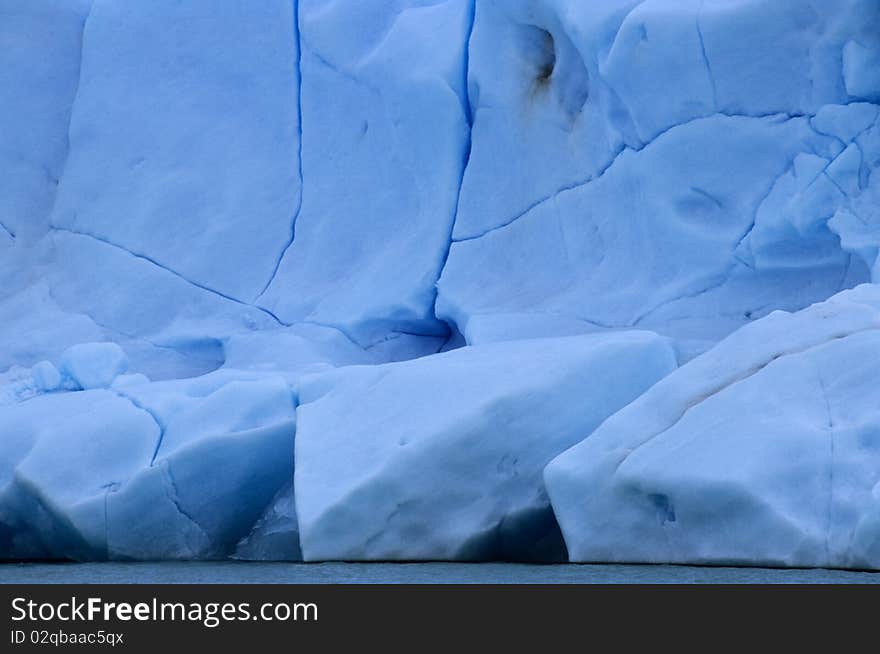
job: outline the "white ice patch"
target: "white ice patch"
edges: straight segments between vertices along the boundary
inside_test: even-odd
[[[631,401],[675,367],[675,357],[668,343],[647,331],[533,340],[469,347],[409,362],[370,367],[352,367],[302,381],[296,447],[295,493],[303,554],[306,560],[473,559],[563,560],[566,554],[541,481],[542,468],[551,458],[592,431],[604,418]]]

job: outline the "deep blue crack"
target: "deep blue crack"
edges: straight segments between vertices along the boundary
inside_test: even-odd
[[[150,416],[159,430],[159,433],[150,462],[150,467],[154,466],[156,459],[161,447],[164,438],[166,427],[164,423],[156,413],[128,394],[116,388],[112,388],[108,389],[122,399],[126,400],[136,408]]]
[[[271,310],[251,304],[186,277],[180,273],[162,264],[151,257],[128,249],[105,238],[92,233],[53,225],[49,230],[91,238],[128,254],[133,257],[151,264],[165,271],[192,286],[236,304],[256,310],[268,316],[280,326],[291,326],[281,321]]]
[[[290,234],[288,240],[277,259],[273,268],[272,274],[255,299],[259,300],[266,292],[276,277],[281,264],[289,249],[295,240],[296,232],[296,226],[303,204],[304,187],[303,164],[303,128],[302,121],[303,117],[302,104],[302,43],[300,19],[300,0],[293,0],[293,23],[294,37],[296,44],[296,60],[295,65],[297,74],[296,110],[298,137],[297,170],[299,182],[299,189],[297,201],[290,223]]]
[[[433,297],[432,304],[434,316],[438,320],[436,307],[438,295],[438,284],[447,264],[453,242],[453,236],[460,207],[462,190],[472,151],[472,137],[474,122],[474,112],[469,92],[470,46],[476,15],[476,0],[471,0],[468,10],[467,21],[467,27],[464,39],[461,73],[461,81],[462,95],[460,99],[462,110],[466,125],[466,131],[461,168],[456,195],[456,203],[450,226],[446,247],[441,255],[437,278],[433,286]],[[447,342],[455,336],[457,330],[452,326],[447,324],[448,329]]]

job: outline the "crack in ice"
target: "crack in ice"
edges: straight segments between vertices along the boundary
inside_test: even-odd
[[[815,367],[819,387],[821,391],[827,418],[826,425],[826,429],[829,439],[829,460],[828,483],[828,496],[826,508],[826,519],[825,548],[826,558],[829,564],[831,563],[830,544],[832,521],[834,481],[835,448],[834,427],[834,423],[831,406],[828,397],[827,389],[819,367]]]
[[[295,239],[297,222],[303,206],[304,185],[303,166],[303,132],[302,89],[303,85],[302,62],[302,44],[300,17],[300,0],[293,0],[293,21],[294,37],[296,44],[296,59],[295,66],[297,73],[296,109],[298,137],[297,170],[299,182],[299,189],[297,203],[290,222],[290,235],[275,263],[271,276],[254,300],[257,301],[264,295],[275,279],[281,264],[288,251]]]
[[[469,5],[468,22],[464,42],[462,61],[462,94],[460,100],[466,125],[466,133],[464,147],[463,158],[456,195],[456,202],[451,222],[446,246],[440,257],[440,263],[436,279],[433,285],[433,315],[437,318],[438,283],[446,267],[454,240],[453,236],[458,217],[461,201],[462,190],[466,174],[470,161],[473,143],[474,112],[469,91],[470,53],[470,46],[476,15],[476,0],[471,0]],[[450,329],[449,339],[454,332]]]
[[[673,417],[634,447],[627,450],[623,457],[615,466],[615,473],[625,464],[630,455],[659,436],[667,432],[681,422],[688,413],[697,406],[716,396],[725,390],[757,374],[772,363],[780,359],[805,353],[821,347],[831,342],[843,339],[859,333],[880,331],[880,326],[859,328],[851,331],[830,335],[819,342],[788,350],[782,350],[766,357],[763,361],[759,362],[741,373],[734,373],[731,377],[721,380],[691,401]]]
[[[713,106],[717,111],[718,107],[717,91],[715,79],[709,59],[707,55],[704,36],[702,28],[701,19],[705,5],[705,0],[701,0],[701,3],[698,9],[696,17],[696,25],[702,58],[707,71],[712,93]]]
[[[614,153],[609,161],[598,171],[583,179],[564,185],[554,192],[535,201],[524,210],[506,221],[474,235],[453,239],[453,243],[458,243],[477,240],[513,224],[533,211],[563,193],[581,188],[602,178],[614,165],[623,154],[627,152],[639,153],[652,145],[658,140],[674,129],[686,126],[692,123],[720,116],[731,118],[762,119],[782,119],[781,123],[796,119],[811,117],[807,114],[777,112],[762,114],[741,114],[718,111],[706,115],[702,115],[671,126],[660,131],[652,138],[638,147],[623,145]]]
[[[165,433],[165,425],[153,411],[131,396],[124,392],[116,388],[112,388],[108,389],[122,399],[126,400],[136,408],[145,413],[153,420],[159,430],[159,433],[150,462],[150,467],[154,466],[156,458],[160,450]]]
[[[77,77],[70,106],[70,110],[67,120],[67,128],[65,132],[66,144],[65,142],[64,162],[61,168],[61,171],[56,182],[56,189],[61,180],[64,176],[70,159],[71,143],[71,131],[74,109],[79,98],[80,89],[82,81],[82,72],[85,48],[85,39],[86,29],[94,7],[94,0],[89,5],[85,15],[83,19],[80,40],[79,64],[77,70]],[[50,217],[54,212],[58,196],[56,191],[53,201],[53,206],[50,212]]]
[[[170,468],[169,461],[163,461],[161,467],[163,476],[167,482],[165,486],[166,490],[166,496],[179,514],[191,523],[204,537],[209,545],[213,542],[207,531],[199,523],[182,505],[177,485]]]
[[[290,324],[282,322],[274,313],[267,309],[244,301],[188,278],[179,272],[142,253],[138,253],[105,238],[89,232],[51,225],[50,230],[89,238],[126,253],[133,257],[151,264],[165,271],[192,286],[236,304],[256,310],[268,316],[275,322],[283,326],[290,326]]]

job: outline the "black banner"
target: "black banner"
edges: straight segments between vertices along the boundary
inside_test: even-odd
[[[877,586],[697,586],[385,585],[2,585],[5,630],[0,651],[12,652],[56,649],[148,651],[157,648],[212,647],[266,651],[312,647],[407,645],[414,651],[444,647],[460,649],[477,637],[497,648],[532,646],[547,649],[551,643],[567,642],[583,645],[577,649],[607,651],[598,645],[610,638],[620,647],[666,642],[696,642],[710,649],[739,642],[744,646],[763,642],[770,633],[784,636],[788,644],[803,639],[815,646],[820,638],[834,634],[838,646],[861,631],[872,633],[880,598]]]

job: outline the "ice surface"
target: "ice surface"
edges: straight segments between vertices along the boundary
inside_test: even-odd
[[[541,481],[542,468],[554,456],[588,434],[609,415],[630,402],[676,366],[673,350],[664,340],[646,331],[552,339],[533,339],[465,348],[417,360],[380,366],[346,368],[301,381],[296,448],[295,490],[303,553],[305,560],[473,559],[564,560],[565,551]]]
[[[836,211],[867,201],[867,173],[877,159],[855,141],[876,139],[876,121],[863,132],[841,136],[816,130],[810,118],[828,108],[871,99],[870,90],[847,86],[839,58],[848,42],[877,44],[880,13],[876,2],[653,2],[541,2],[477,3],[469,72],[473,109],[473,141],[449,258],[439,283],[438,315],[453,322],[471,342],[494,337],[478,326],[488,316],[505,313],[528,334],[537,314],[603,327],[638,326],[676,337],[685,357],[693,356],[735,329],[775,308],[797,310],[871,277],[860,259],[852,261],[827,224]],[[814,175],[790,182],[800,155],[822,160]],[[830,170],[845,163],[862,184],[839,184]],[[851,126],[865,117],[857,106],[840,122]],[[791,205],[791,216],[779,215],[780,204]]]
[[[304,0],[298,3],[299,65],[301,79],[299,115],[304,129],[297,163],[302,181],[301,196],[292,219],[290,242],[261,301],[286,322],[308,321],[336,326],[361,345],[369,346],[391,335],[412,333],[445,336],[448,328],[434,316],[435,282],[445,261],[469,144],[469,109],[466,91],[466,35],[472,11],[472,0],[432,2],[410,0],[355,6],[351,3]]]
[[[111,559],[556,558],[562,550],[557,518],[573,559],[756,563],[880,567],[880,510],[874,435],[880,232],[880,0],[410,0],[223,0],[0,0],[0,557]]]
[[[588,438],[555,459],[545,470],[546,484],[573,561],[743,563],[813,567],[880,567],[878,507],[879,467],[876,354],[880,345],[880,295],[876,286],[864,285],[794,314],[777,312],[744,328],[667,377],[605,423]]]
[[[288,385],[279,378],[238,379],[228,375],[217,378],[155,383],[134,378],[105,390],[53,393],[0,408],[7,445],[2,452],[3,522],[11,530],[5,556],[36,556],[135,559],[215,557],[231,554],[237,542],[246,535],[279,490],[293,478],[294,401]],[[27,535],[23,545],[12,542]]]
[[[0,243],[7,239],[33,240],[45,232],[68,153],[68,126],[78,84],[84,20],[91,0],[0,0],[0,163],[3,173],[0,177]]]
[[[160,431],[149,415],[110,391],[101,389],[69,393],[53,393],[1,408],[4,442],[0,457],[0,504],[3,518],[0,533],[5,556],[30,558],[53,557],[102,558],[106,551],[106,496],[134,476],[139,468],[149,464]]]
[[[258,3],[160,0],[134,4],[112,0],[94,0],[82,36],[83,50],[78,89],[70,123],[70,151],[50,221],[55,229],[87,235],[110,247],[116,246],[148,258],[198,284],[238,299],[253,300],[269,277],[287,232],[299,185],[291,155],[299,146],[299,127],[295,115],[297,74],[292,2],[273,0]]]

